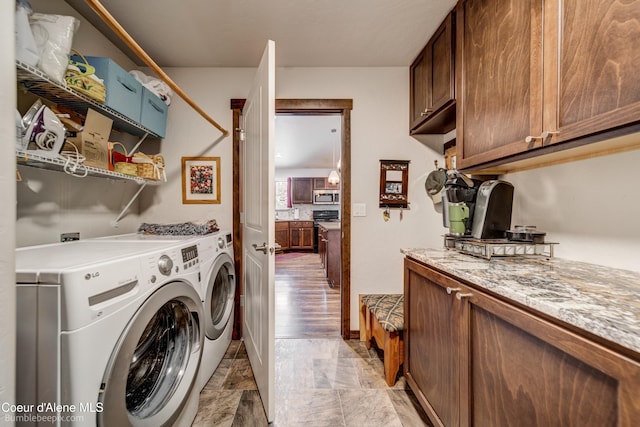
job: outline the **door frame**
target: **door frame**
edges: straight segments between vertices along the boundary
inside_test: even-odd
[[[340,331],[342,338],[346,340],[352,338],[350,327],[350,273],[351,233],[351,112],[353,105],[353,99],[276,99],[276,113],[282,113],[302,115],[325,114],[329,113],[340,114],[342,118],[341,163],[341,179],[342,183],[340,215],[341,219],[342,238],[341,245],[341,278]],[[242,273],[242,229],[240,221],[242,186],[240,164],[241,155],[240,136],[240,118],[245,99],[231,99],[231,108],[233,115],[233,222],[234,257],[236,273],[236,293],[234,301],[235,306],[233,339],[239,339],[241,334],[242,309],[240,305],[240,296],[243,292]]]

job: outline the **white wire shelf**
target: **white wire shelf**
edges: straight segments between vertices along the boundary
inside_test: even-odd
[[[16,149],[16,157],[19,165],[23,165],[43,169],[61,172],[65,172],[65,165],[70,168],[65,158],[61,157],[50,158],[31,151],[21,150]],[[129,175],[117,172],[79,164],[72,176],[82,177],[85,170],[88,176],[107,178],[132,181],[138,184],[145,184],[158,185],[161,181],[149,180],[136,176]]]
[[[115,129],[134,135],[139,136],[148,135],[154,137],[159,137],[157,134],[138,123],[114,110],[64,85],[50,79],[48,76],[38,69],[16,60],[16,65],[17,79],[24,90],[55,103],[69,108],[85,116],[87,108],[91,108],[105,115],[114,121],[113,125]]]

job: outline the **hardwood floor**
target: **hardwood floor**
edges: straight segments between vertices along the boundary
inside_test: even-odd
[[[290,252],[276,255],[275,296],[275,338],[333,338],[340,337],[340,290],[336,288],[330,288],[321,265],[320,257],[317,253],[301,252]]]

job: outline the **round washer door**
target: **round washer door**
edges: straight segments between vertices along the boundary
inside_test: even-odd
[[[207,338],[211,340],[217,339],[223,332],[231,316],[234,304],[235,288],[235,271],[233,259],[226,253],[221,253],[215,260],[211,268],[206,277],[204,306],[205,324],[205,333]]]
[[[98,426],[164,426],[173,424],[193,391],[202,353],[204,336],[201,332],[203,315],[199,296],[192,286],[182,281],[176,281],[165,284],[149,296],[131,319],[118,342],[107,367],[98,400],[103,403],[103,409],[98,418]]]

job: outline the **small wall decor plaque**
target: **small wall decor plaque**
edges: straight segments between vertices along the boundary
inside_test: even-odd
[[[410,161],[402,160],[380,160],[380,185],[379,208],[408,208],[408,171]]]

